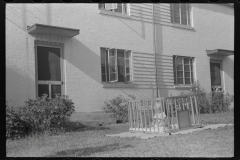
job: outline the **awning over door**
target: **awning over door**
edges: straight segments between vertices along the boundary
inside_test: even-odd
[[[78,35],[80,30],[79,29],[67,28],[63,27],[55,26],[40,24],[35,24],[32,26],[27,28],[29,34],[30,34],[36,38],[38,40],[44,41],[57,42],[63,43],[65,40],[75,36]]]
[[[44,34],[49,35],[62,36],[71,38],[72,37],[78,35],[80,30],[78,29],[66,28],[62,27],[54,26],[39,24],[34,24],[34,25],[30,27],[27,29],[29,34]]]
[[[207,54],[207,55],[212,56],[229,56],[234,55],[234,51],[228,50],[218,49],[214,49],[216,50],[206,50]]]

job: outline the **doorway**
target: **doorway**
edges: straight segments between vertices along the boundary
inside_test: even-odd
[[[221,63],[219,62],[210,62],[210,66],[211,80],[211,85],[212,91],[222,91],[222,87],[221,72]]]
[[[54,98],[56,93],[57,94],[63,95],[63,74],[62,70],[63,66],[62,53],[62,47],[60,46],[52,46],[48,45],[36,44],[36,74],[37,84],[36,89],[37,87],[37,97],[38,97],[42,96],[45,92],[49,97],[50,98]]]

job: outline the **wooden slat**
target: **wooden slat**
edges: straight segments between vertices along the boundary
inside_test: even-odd
[[[136,131],[135,118],[135,110],[134,112],[135,108],[136,102],[132,103],[134,104],[133,107],[133,126],[135,131]]]
[[[176,118],[178,127],[179,130],[179,125],[178,116],[178,112],[177,108],[176,97],[174,100],[176,114]]]
[[[147,130],[146,125],[146,115],[145,111],[146,109],[145,108],[143,109],[144,113],[144,117],[145,127],[145,132]]]
[[[148,115],[149,124],[148,122],[150,130],[151,133],[150,120],[149,107],[149,103],[147,101],[147,105]]]
[[[152,115],[152,119],[154,132],[155,134],[155,128],[154,117],[153,119],[154,116],[153,111],[154,113],[153,101],[151,101],[151,105]]]
[[[195,121],[194,110],[192,101],[192,97],[190,96],[191,107],[192,113],[193,124],[195,127]]]
[[[172,116],[172,120],[173,130],[175,130],[174,119],[173,107],[172,100],[170,100],[170,104]]]
[[[194,97],[196,112],[197,116],[197,123],[199,126],[199,116],[197,103],[196,96],[192,96]]]
[[[136,120],[137,126],[136,126],[138,129],[139,131],[139,122],[138,111],[138,107],[139,103],[137,101],[136,106]]]
[[[170,121],[169,110],[169,106],[168,99],[166,99],[167,111],[168,125],[168,129],[170,132]]]
[[[163,100],[160,100],[160,110],[162,114],[162,118],[163,116],[163,112],[165,114],[163,107],[164,107],[162,104]],[[162,119],[163,123],[163,131],[165,134],[165,122],[164,118]]]

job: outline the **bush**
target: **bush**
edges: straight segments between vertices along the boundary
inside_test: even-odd
[[[13,107],[9,106],[7,100],[6,102],[6,138],[9,139],[21,138],[22,137],[26,134],[30,132],[30,129],[28,125],[23,121],[21,119],[17,111],[14,110]]]
[[[68,123],[69,118],[74,111],[74,107],[73,104],[75,104],[64,95],[62,96],[55,94],[55,98],[49,99],[47,95],[46,94],[41,97],[39,97],[35,100],[31,99],[28,99],[23,107],[20,107],[18,112],[14,111],[10,108],[8,106],[7,113],[7,122],[9,125],[8,129],[9,129],[7,135],[11,135],[10,133],[19,135],[20,136],[31,134],[46,132],[52,133],[57,131],[59,130],[63,130],[66,123],[67,121]],[[12,136],[7,136],[10,137]]]
[[[104,106],[101,108],[107,113],[114,113],[116,117],[116,123],[120,123],[127,122],[128,120],[128,101],[131,99],[127,98],[123,98],[120,94],[120,96],[118,96],[110,100],[108,100],[104,102]],[[134,95],[130,95],[128,96],[132,99],[135,99],[135,97]]]
[[[230,104],[234,101],[234,97],[232,94],[232,97],[229,93],[225,93],[222,91],[214,92],[206,93],[206,92],[201,86],[199,82],[195,82],[191,91],[186,92],[186,91],[181,93],[181,95],[190,95],[195,94],[197,97],[197,103],[201,114],[202,113],[216,113],[228,111]]]
[[[210,113],[211,106],[210,102],[210,98],[208,94],[206,92],[201,86],[199,82],[198,81],[194,83],[192,89],[189,91],[182,92],[181,95],[194,95],[192,94],[196,95],[197,99],[198,109],[199,107],[200,113]]]

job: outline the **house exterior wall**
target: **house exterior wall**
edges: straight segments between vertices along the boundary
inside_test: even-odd
[[[142,98],[152,98],[156,97],[153,38],[152,13],[152,4],[131,4],[130,8],[131,16],[126,18],[99,13],[98,4],[7,4],[6,9],[6,91],[7,100],[13,99],[12,105],[19,106],[28,98],[36,98],[36,77],[34,42],[35,38],[31,35],[27,33],[27,26],[31,26],[36,23],[71,28],[80,29],[80,34],[65,41],[63,46],[65,83],[65,92],[74,103],[76,112],[87,112],[100,111],[104,101],[120,95],[126,96],[130,94],[135,95],[137,99]],[[154,18],[156,25],[156,40],[157,82],[159,86],[161,97],[173,95],[178,95],[182,90],[176,90],[173,82],[172,55],[179,55],[195,57],[196,72],[195,73],[197,79],[206,90],[210,92],[210,69],[209,58],[206,54],[206,50],[219,49],[233,50],[233,8],[219,5],[199,4],[192,4],[193,29],[185,29],[172,26],[171,19],[170,4],[161,4],[154,5]],[[134,88],[117,87],[104,88],[101,81],[100,47],[104,47],[122,49],[132,50],[133,54],[134,82]],[[233,66],[233,57],[228,57],[223,60],[224,76],[226,82],[232,84],[225,86],[226,91],[233,92],[233,72],[231,65]]]

